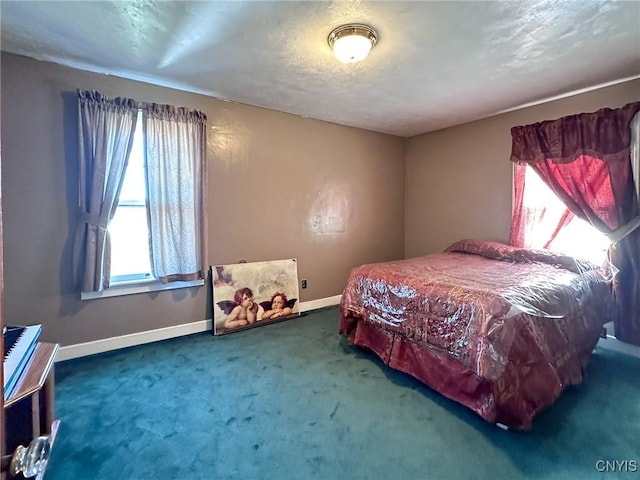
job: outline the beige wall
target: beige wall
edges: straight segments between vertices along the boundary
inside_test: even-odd
[[[195,288],[86,301],[80,301],[71,280],[71,240],[75,225],[74,212],[77,195],[76,116],[75,89],[95,89],[106,95],[198,108],[208,114],[209,208],[209,263],[216,264],[297,257],[300,277],[308,279],[309,289],[299,291],[303,302],[340,294],[351,268],[359,264],[437,252],[459,238],[472,237],[507,241],[511,211],[510,127],[606,107],[617,107],[640,98],[639,80],[407,139],[360,130],[124,79],[91,73],[2,53],[2,188],[4,225],[5,323],[43,323],[45,339],[67,345],[203,320],[207,317],[205,288]]]
[[[340,294],[352,266],[402,257],[404,242],[404,139],[318,121],[114,77],[91,73],[3,53],[1,87],[2,167],[5,279],[5,323],[43,323],[43,339],[68,345],[206,319],[206,292],[204,287],[85,301],[73,289],[71,274],[71,240],[75,225],[74,213],[77,202],[76,89],[99,91],[110,97],[117,96],[200,109],[208,114],[209,207],[209,263],[216,264],[297,257],[300,277],[308,279],[309,289],[299,291],[303,302]]]
[[[511,142],[510,129],[514,126],[554,119],[567,115],[593,111],[606,107],[620,107],[627,103],[640,100],[640,79],[470,123],[410,138],[407,142],[406,164],[405,221],[405,257],[409,257],[441,251],[456,240],[464,238],[476,238],[501,241],[508,241],[511,214],[512,168],[510,160]]]

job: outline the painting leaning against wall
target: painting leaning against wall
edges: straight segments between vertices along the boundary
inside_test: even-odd
[[[296,259],[279,260],[221,265],[212,267],[213,307],[213,335],[219,335],[289,319],[300,315],[297,264]]]

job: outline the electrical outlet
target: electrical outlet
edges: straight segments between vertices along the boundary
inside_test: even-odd
[[[308,280],[304,279],[301,281],[301,285],[302,289],[306,289],[307,287],[307,281]]]

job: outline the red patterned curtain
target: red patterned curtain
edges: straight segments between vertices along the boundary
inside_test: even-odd
[[[605,108],[593,113],[586,113],[564,117],[556,120],[512,128],[512,149],[511,160],[516,163],[530,165],[576,216],[589,222],[600,231],[609,235],[626,226],[640,214],[634,183],[630,154],[631,136],[630,122],[640,110],[640,102],[635,102],[618,109]],[[616,337],[622,341],[640,345],[640,229],[636,229],[611,245],[609,253],[611,261],[620,270],[614,281],[614,289],[618,310],[614,318]],[[514,217],[514,225],[523,224]],[[512,231],[512,236],[517,237],[518,231]]]
[[[535,245],[531,248],[537,248],[541,247],[550,250],[559,233],[575,219],[575,215],[566,207],[559,216],[546,207],[541,209],[535,208],[528,208],[524,201],[525,194],[526,164],[515,164],[513,172],[514,190],[514,205],[509,242],[512,245],[520,247],[531,247],[531,238],[535,233],[535,237],[544,238],[544,245]]]

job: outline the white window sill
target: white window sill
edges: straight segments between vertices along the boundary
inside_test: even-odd
[[[119,296],[159,291],[200,286],[204,285],[204,280],[198,280],[186,282],[172,282],[164,284],[156,280],[149,281],[125,282],[115,285],[113,285],[109,288],[100,292],[81,292],[81,300],[90,300],[94,299]]]

